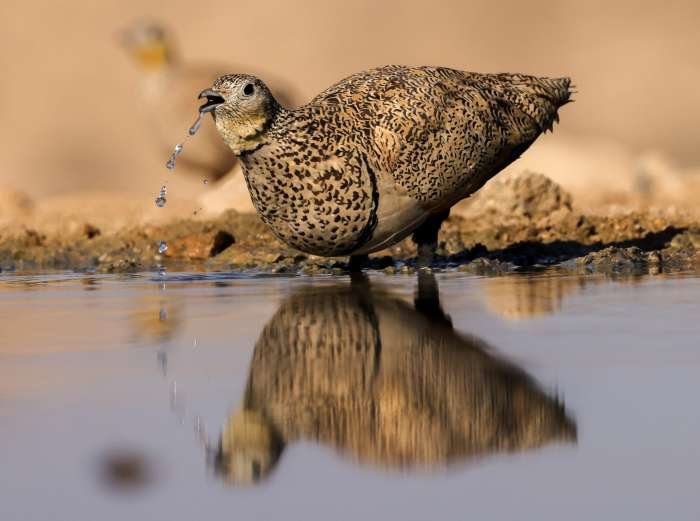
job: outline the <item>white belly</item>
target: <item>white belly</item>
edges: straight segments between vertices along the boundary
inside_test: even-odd
[[[430,216],[430,212],[423,207],[414,199],[396,191],[392,181],[391,185],[385,184],[379,186],[379,204],[377,210],[377,224],[370,240],[352,254],[362,254],[371,253],[391,246],[408,236]]]

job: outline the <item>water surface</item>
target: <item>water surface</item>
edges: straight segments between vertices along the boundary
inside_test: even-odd
[[[0,519],[198,519],[203,517],[249,519],[698,519],[697,470],[700,466],[700,415],[695,404],[700,393],[700,279],[680,276],[608,278],[544,272],[485,279],[453,273],[422,277],[371,275],[368,279],[179,274],[116,276],[60,274],[0,277]]]

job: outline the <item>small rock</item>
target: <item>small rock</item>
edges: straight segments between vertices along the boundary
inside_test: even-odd
[[[637,247],[622,248],[616,247],[609,247],[602,250],[588,254],[577,260],[577,264],[590,267],[603,272],[629,271],[646,267],[649,261],[647,254]]]
[[[652,251],[648,253],[647,257],[647,261],[649,264],[659,266],[662,262],[662,257],[659,251]]]
[[[25,233],[25,238],[26,236],[28,246],[43,246],[46,239],[46,236],[32,229],[28,229]]]
[[[502,225],[527,218],[537,222],[543,219],[561,218],[572,211],[572,197],[563,188],[544,175],[530,172],[524,172],[517,175],[510,175],[498,176],[487,183],[484,187],[471,197],[458,205],[455,209],[454,213],[465,218],[480,218],[488,221],[495,220]]]
[[[90,240],[100,235],[101,235],[101,230],[97,227],[89,223],[85,223],[83,230],[83,235],[85,235],[86,236],[88,240]]]
[[[670,243],[670,247],[676,249],[700,250],[700,229],[693,228],[675,236]]]
[[[193,260],[202,260],[219,255],[235,243],[235,239],[232,234],[224,230],[212,230],[202,233],[194,233],[168,241],[168,249],[163,255],[170,257],[182,257]]]
[[[468,263],[459,266],[458,271],[482,275],[491,275],[502,274],[513,270],[514,266],[508,263],[502,262],[496,259],[492,259],[485,257],[479,257]]]

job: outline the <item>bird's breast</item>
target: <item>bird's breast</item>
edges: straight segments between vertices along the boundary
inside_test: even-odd
[[[378,193],[375,174],[367,164],[358,157],[348,156],[322,156],[311,149],[302,152],[281,147],[264,147],[260,151],[243,158],[244,171],[253,204],[263,220],[282,241],[295,248],[308,253],[326,256],[336,256],[352,253],[367,242],[377,224]]]

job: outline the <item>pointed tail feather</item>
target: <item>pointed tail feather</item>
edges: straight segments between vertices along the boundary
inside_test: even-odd
[[[551,78],[537,77],[519,74],[502,74],[498,77],[503,81],[503,88],[509,100],[536,122],[541,131],[552,130],[553,124],[558,121],[558,108],[571,101],[572,90],[571,79],[567,77],[557,78]]]

